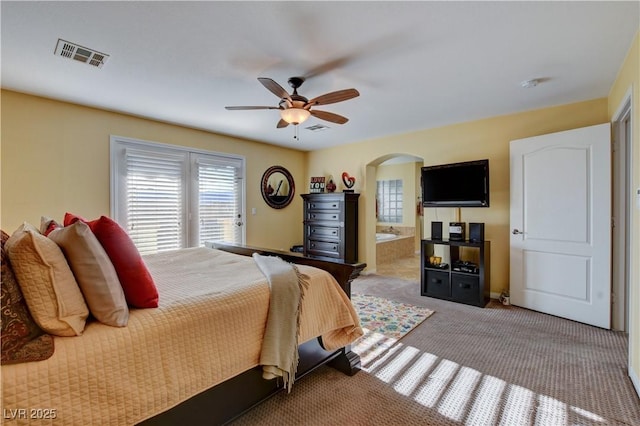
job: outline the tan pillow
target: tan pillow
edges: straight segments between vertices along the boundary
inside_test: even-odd
[[[114,267],[105,251],[86,223],[79,221],[69,226],[56,229],[50,232],[49,236],[62,250],[76,278],[91,312],[98,321],[108,325],[120,327],[126,326],[129,318],[129,312],[125,297]]]
[[[36,322],[45,332],[60,336],[71,336],[80,335],[84,329],[89,312],[79,287],[60,248],[53,242],[41,235],[35,227],[25,223],[17,229],[7,241],[5,247],[15,273],[16,278],[25,298],[30,311]]]

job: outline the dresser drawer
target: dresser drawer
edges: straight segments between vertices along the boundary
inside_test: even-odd
[[[332,212],[308,212],[306,220],[311,221],[340,221],[341,217],[340,212],[330,213]]]
[[[458,274],[452,273],[451,279],[452,297],[455,301],[465,303],[477,305],[479,300],[481,299],[479,292],[479,277],[475,276]]]
[[[451,289],[449,281],[449,273],[437,271],[427,270],[425,273],[425,294],[437,297],[451,297]]]
[[[329,242],[313,240],[309,240],[307,243],[307,250],[308,254],[312,255],[341,258],[340,247],[340,243],[336,242]]]
[[[306,208],[308,210],[330,210],[341,211],[341,201],[307,201]]]
[[[310,225],[307,227],[308,235],[309,239],[316,239],[332,241],[339,241],[340,237],[340,227],[327,227],[323,226]]]
[[[303,239],[303,254],[314,257],[323,257],[329,260],[335,259],[351,263],[358,263],[358,199],[361,194],[337,192],[335,193],[322,193],[302,194],[304,210],[302,222],[304,226]]]

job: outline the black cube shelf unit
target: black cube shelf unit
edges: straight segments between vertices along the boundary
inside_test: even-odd
[[[482,307],[486,306],[490,299],[490,241],[477,242],[467,241],[423,239],[421,243],[421,295]],[[454,262],[461,259],[460,248],[475,248],[479,251],[478,274],[451,270]],[[447,246],[450,254],[450,264],[445,268],[430,264],[429,258],[434,255],[434,249],[436,245]]]

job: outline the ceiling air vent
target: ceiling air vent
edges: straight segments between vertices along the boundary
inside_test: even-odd
[[[101,68],[109,57],[109,55],[98,52],[61,39],[59,39],[55,51],[55,55],[75,60],[99,68]]]
[[[329,129],[329,127],[322,124],[317,124],[304,128],[306,129],[315,132],[321,131]]]

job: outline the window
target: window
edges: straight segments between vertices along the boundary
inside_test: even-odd
[[[244,243],[243,209],[244,203],[244,159],[239,157],[117,137],[111,137],[111,204],[112,216],[129,234],[141,253],[151,253],[188,247],[203,246],[206,241],[224,241]]]
[[[395,180],[383,180],[377,181],[377,210],[378,222],[393,223],[403,223],[403,212],[402,208],[403,202],[403,182],[400,178]]]

